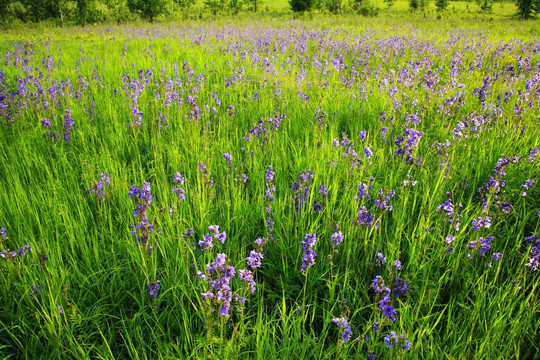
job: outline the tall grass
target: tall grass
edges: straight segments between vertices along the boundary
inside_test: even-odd
[[[2,37],[0,160],[0,227],[5,227],[0,257],[0,353],[3,358],[99,358],[103,359],[240,358],[364,358],[375,351],[377,358],[454,359],[536,358],[538,351],[539,307],[538,272],[526,264],[535,260],[533,235],[539,233],[540,168],[533,149],[538,147],[539,42],[531,35],[537,24],[508,21],[507,27],[416,19],[400,24],[377,18],[359,26],[354,18],[342,17],[340,25],[322,16],[316,21],[220,22],[51,29],[41,32],[11,31]],[[229,281],[234,297],[228,317],[217,314],[221,307],[200,295],[212,289],[200,276],[217,276],[206,269],[222,253],[239,273],[253,249],[263,254],[262,265],[252,271],[257,288],[252,294],[237,274]],[[393,291],[396,276],[406,280],[408,292],[390,295],[396,321],[384,316],[373,282],[379,275]],[[315,263],[302,272],[305,234],[315,234]],[[214,238],[212,249],[198,246],[213,224],[227,234],[223,244]],[[339,327],[331,320],[343,317],[351,324],[352,338],[343,343]],[[389,349],[383,340],[392,331],[413,343],[407,351],[402,340]],[[88,192],[108,172],[111,186],[104,185],[102,197]],[[152,202],[130,191],[146,182],[151,186]],[[494,236],[484,256],[468,243]],[[492,217],[491,226],[473,230],[473,219]],[[70,109],[74,124],[66,141],[66,109]],[[357,219],[362,206],[374,219],[366,223]],[[341,230],[344,242],[333,246],[331,236]],[[149,285],[159,280],[158,296],[151,296]],[[359,195],[359,184],[369,186],[370,197]],[[184,184],[172,182],[177,171],[186,178]],[[133,212],[142,203],[148,218]],[[170,190],[184,188],[185,201]],[[314,179],[298,177],[309,168]],[[11,256],[28,243],[31,250]],[[529,178],[535,181],[526,191],[522,186]],[[246,298],[245,304],[234,300],[235,293]],[[487,183],[492,176],[505,186]],[[456,236],[451,245],[444,241],[448,235]],[[322,184],[329,190],[325,196],[319,191]],[[262,249],[253,241],[264,238]],[[269,164],[276,175],[268,178]],[[378,208],[375,200],[389,201]]]

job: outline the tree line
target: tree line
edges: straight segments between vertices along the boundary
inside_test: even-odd
[[[0,0],[0,21],[7,22],[17,19],[24,22],[38,22],[54,18],[62,24],[66,22],[81,24],[94,23],[112,19],[120,23],[139,17],[153,22],[158,16],[178,11],[189,12],[196,3],[200,1],[209,12],[213,14],[228,12],[235,15],[242,9],[255,12],[260,10],[262,2],[271,0]],[[290,9],[297,14],[317,9],[327,11],[333,14],[339,14],[345,11],[352,11],[365,16],[377,16],[379,9],[369,0],[289,0]],[[518,14],[522,19],[535,18],[540,12],[540,0],[512,0],[516,5]],[[428,4],[429,0],[408,0],[410,9],[414,11],[424,11]],[[474,0],[482,11],[491,12],[494,0]],[[449,4],[449,0],[434,0],[437,10],[445,11]],[[397,0],[382,0],[387,7],[391,8]]]

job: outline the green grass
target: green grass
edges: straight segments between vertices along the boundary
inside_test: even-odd
[[[538,274],[525,266],[531,256],[525,237],[539,233],[540,159],[526,161],[530,149],[540,146],[538,135],[538,24],[508,19],[510,4],[494,6],[495,15],[464,14],[462,3],[451,3],[457,13],[441,19],[406,13],[406,2],[398,2],[389,14],[371,20],[350,15],[331,17],[320,14],[294,20],[284,13],[163,23],[7,30],[1,37],[3,114],[12,114],[12,124],[3,116],[0,131],[0,226],[8,229],[0,251],[20,249],[29,242],[31,249],[13,259],[0,259],[0,357],[8,359],[60,358],[65,359],[167,359],[186,358],[301,359],[366,358],[374,350],[378,359],[534,359],[540,351],[537,330],[540,326]],[[265,245],[262,266],[253,271],[258,290],[251,294],[236,276],[230,286],[248,299],[244,306],[235,301],[227,319],[210,311],[210,304],[200,296],[210,286],[195,275],[220,253],[227,254],[229,265],[242,270],[257,238],[270,236],[266,222],[271,217],[275,229]],[[128,192],[133,183],[140,186],[149,181],[153,198],[147,214],[155,229],[149,239],[150,251],[130,234],[130,226],[138,224]],[[408,281],[409,293],[391,300],[397,312],[395,323],[384,317],[371,281],[380,274],[391,287],[396,274]],[[505,167],[506,187],[486,195],[492,202],[485,213],[477,191],[489,178],[502,154],[521,159]],[[406,127],[424,132],[411,156],[422,158],[422,166],[412,165],[394,153]],[[138,70],[154,69],[138,99],[138,108],[143,114],[140,129],[126,126],[137,118],[130,114],[133,90],[121,75],[140,81]],[[292,187],[302,170],[314,171],[306,207],[296,211]],[[303,275],[301,243],[307,233],[317,234],[316,263]],[[228,237],[205,253],[196,244],[216,223]],[[489,235],[494,237],[487,255],[468,259],[467,243]],[[413,342],[410,351],[387,349],[382,339],[392,330]],[[111,174],[103,203],[88,191],[103,172]],[[485,122],[460,140],[454,139],[453,128],[467,119]],[[460,230],[454,230],[439,205],[450,198],[460,219]],[[345,316],[352,326],[353,337],[344,344],[332,319]],[[393,188],[392,211],[383,211],[373,205],[380,187],[386,195]],[[353,224],[362,205],[374,215],[379,227]],[[172,191],[175,172],[185,175],[185,200],[179,202]],[[75,122],[68,145],[62,139],[65,109],[70,109]],[[273,202],[264,199],[268,186],[264,176],[269,164],[275,170]],[[355,200],[359,184],[374,178],[371,199]],[[345,147],[332,146],[345,135],[355,146],[355,170]],[[332,226],[336,222],[346,238],[332,254]],[[474,232],[471,220],[490,214],[492,226]],[[488,76],[491,82],[482,107],[475,91]],[[260,119],[265,123],[266,135],[245,140]],[[188,95],[196,96],[201,118],[192,118]],[[183,103],[164,106],[168,91],[176,93]],[[61,136],[54,140],[40,122],[54,114],[50,131]],[[150,297],[147,283],[160,280],[158,297]],[[404,124],[406,115],[417,111],[422,122]],[[276,130],[265,120],[286,114]],[[508,214],[497,208],[496,200],[513,204]],[[523,198],[520,194],[526,179],[536,180]],[[463,91],[463,100],[451,106],[444,103]],[[167,115],[167,128],[159,127],[158,112]],[[63,81],[65,86],[56,99],[50,91]],[[448,139],[452,144],[445,152],[434,147]],[[385,265],[377,264],[377,250],[387,258]],[[397,272],[391,263],[399,258],[404,268]],[[449,233],[457,238],[451,246],[443,241]],[[507,90],[513,92],[506,103],[498,100]],[[368,161],[363,154],[366,145],[374,152]],[[37,284],[43,289],[33,298],[29,295]],[[319,193],[320,184],[329,188],[326,198]],[[490,258],[497,251],[504,255],[498,262]],[[194,237],[184,236],[186,227],[194,229]],[[275,2],[276,9],[288,7],[286,1]],[[368,132],[364,142],[357,136],[362,129]],[[312,208],[315,200],[323,206],[319,213]],[[430,77],[436,80],[433,89],[425,86]],[[54,62],[51,70],[46,70],[47,56]],[[199,161],[206,163],[206,172],[199,172]],[[230,166],[223,157],[224,152],[232,155]],[[382,127],[389,128],[385,140],[381,136]],[[374,320],[380,323],[379,331],[372,330]],[[453,81],[451,63],[458,69]],[[404,187],[403,180],[417,181]],[[216,92],[222,106],[213,101]],[[310,97],[305,102],[298,91]]]

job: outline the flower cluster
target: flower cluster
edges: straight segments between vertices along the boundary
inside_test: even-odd
[[[14,259],[18,257],[25,256],[27,251],[31,249],[29,242],[26,245],[19,249],[15,251],[10,251],[9,249],[4,251],[0,251],[0,257],[4,258],[5,259]]]
[[[522,188],[526,190],[527,190],[536,182],[532,179],[527,179],[525,183],[526,184],[521,185],[521,189]],[[523,197],[527,195],[526,191],[522,191],[521,194]]]
[[[231,279],[235,276],[236,272],[233,266],[227,265],[228,260],[226,255],[222,253],[217,253],[215,262],[211,262],[206,265],[206,274],[199,271],[197,276],[210,285],[210,290],[201,294],[204,299],[208,300],[212,307],[212,312],[214,312],[214,306],[219,307],[218,313],[222,316],[227,317],[229,316],[232,298],[233,294],[231,290],[230,283]],[[250,274],[243,272],[244,281],[250,281]]]
[[[383,311],[383,315],[388,318],[393,322],[397,321],[395,316],[397,313],[393,305],[392,304],[392,300],[390,296],[392,290],[384,284],[384,280],[381,276],[377,276],[372,282],[372,286],[377,294],[383,296],[379,303],[379,308]]]
[[[388,349],[390,349],[395,345],[401,346],[401,348],[408,351],[410,348],[412,344],[412,342],[408,340],[407,336],[404,334],[402,334],[398,337],[394,331],[391,331],[388,335],[384,337],[384,341]]]
[[[258,250],[252,250],[249,255],[246,259],[247,264],[250,268],[254,269],[261,266],[261,261],[264,257],[263,252],[263,248],[268,238],[264,238],[260,237],[255,240],[255,244],[258,246]]]
[[[128,196],[135,204],[134,215],[137,219],[138,223],[130,226],[132,235],[135,236],[137,244],[142,244],[142,246],[147,246],[150,235],[154,232],[154,226],[148,219],[147,211],[152,201],[151,187],[149,182],[143,182],[143,185],[140,189],[138,186],[134,185],[129,189]],[[148,252],[150,253],[153,248],[152,246],[148,246]]]
[[[200,161],[199,163],[198,161],[198,173],[202,173],[202,177],[203,183],[206,187],[211,188],[212,188],[214,183],[214,179],[211,176],[210,172],[206,169],[206,165],[204,162]]]
[[[160,288],[160,281],[158,280],[155,281],[147,282],[147,285],[149,289],[149,293],[151,297],[157,297],[158,295],[158,291]]]
[[[65,130],[63,135],[65,143],[69,144],[70,139],[72,131],[72,128],[74,124],[74,121],[72,117],[71,110],[69,109],[65,109],[66,114],[64,116],[64,128]]]
[[[403,159],[407,164],[413,165],[422,166],[422,159],[419,157],[413,157],[413,149],[417,147],[424,133],[420,131],[410,128],[405,128],[403,135],[398,136],[394,142],[394,143],[398,148],[393,152],[397,155]]]
[[[310,193],[311,187],[311,183],[314,178],[313,172],[309,169],[300,173],[299,177],[294,183],[291,190],[293,194],[295,206],[296,211],[299,211],[303,206],[309,202]]]
[[[397,275],[392,289],[386,285],[382,276],[377,276],[372,282],[372,287],[377,295],[382,297],[379,303],[379,307],[383,312],[383,316],[387,317],[393,322],[395,322],[397,313],[392,303],[392,297],[400,297],[408,293],[409,289],[406,280],[398,276]],[[393,264],[397,271],[402,268],[401,262],[397,259]],[[379,251],[378,257],[379,259],[383,256]],[[386,258],[381,262],[386,264]]]
[[[468,254],[468,258],[473,260],[473,255],[470,253],[477,253],[481,256],[485,256],[488,250],[491,249],[491,243],[494,238],[492,235],[487,237],[481,237],[477,240],[470,241],[467,246],[467,249],[471,251]],[[495,260],[499,260],[502,254],[496,253],[491,257]]]
[[[268,237],[273,238],[274,225],[275,223],[273,219],[276,215],[272,210],[272,204],[274,200],[274,194],[276,191],[275,186],[273,182],[275,174],[273,168],[270,164],[266,169],[265,176],[265,183],[266,189],[264,197],[266,209],[266,213],[270,215],[266,221],[266,225],[268,232]]]
[[[203,235],[203,239],[202,240],[198,242],[199,246],[202,248],[201,251],[206,251],[213,247],[213,241],[214,239],[222,243],[223,244],[226,238],[226,233],[224,232],[219,233],[219,226],[217,225],[213,225],[209,226],[210,233]]]
[[[268,136],[270,132],[277,132],[280,126],[280,122],[287,116],[285,115],[280,115],[273,118],[267,118],[266,121],[261,120],[250,130],[248,135],[242,138],[249,142],[252,140],[252,137],[259,138],[261,145],[270,142],[269,136]]]
[[[378,191],[379,199],[375,199],[374,202],[375,207],[379,208],[383,210],[391,211],[393,210],[393,206],[390,202],[391,199],[395,196],[395,192],[394,190],[390,190],[387,195],[385,192],[381,187]]]
[[[181,174],[180,172],[176,172],[173,176],[173,183],[178,187],[174,187],[171,191],[176,194],[178,198],[178,202],[180,202],[185,199],[185,190],[179,186],[183,186],[185,183],[185,179]]]
[[[350,326],[346,318],[344,317],[340,317],[342,318],[336,318],[332,320],[334,324],[336,324],[340,330],[341,336],[340,341],[342,342],[346,342],[351,338],[352,334],[353,334]]]
[[[1,258],[14,260],[15,258],[25,256],[27,251],[31,249],[29,242],[26,245],[19,249],[15,251],[11,251],[8,249],[0,251],[0,256]],[[3,241],[4,241],[8,240],[7,233],[7,231],[5,227],[1,227],[3,228],[0,228],[0,249],[3,249]]]
[[[110,187],[110,181],[109,174],[107,173],[101,173],[100,176],[100,180],[93,180],[93,185],[91,189],[89,189],[89,194],[94,194],[96,198],[100,201],[104,202],[106,198],[105,195],[105,190]]]
[[[250,292],[255,292],[256,288],[256,283],[253,278],[253,272],[247,269],[242,269],[238,271],[239,277],[240,280],[248,284]]]
[[[528,262],[524,265],[530,270],[528,271],[536,272],[540,265],[540,239],[537,235],[533,235],[525,238],[526,244],[528,245],[532,243],[533,245],[529,251],[529,257],[530,255]]]
[[[304,274],[307,270],[307,269],[315,264],[316,252],[312,249],[315,244],[316,240],[316,234],[306,234],[304,241],[301,244],[304,252],[301,269]]]
[[[479,231],[481,228],[485,228],[487,229],[491,227],[491,224],[492,218],[488,216],[484,216],[486,217],[479,217],[475,219],[472,220],[471,223],[472,226],[475,231]]]
[[[344,238],[344,236],[342,232],[336,229],[331,236],[332,246],[333,251],[336,251],[338,245],[339,245],[343,242]]]

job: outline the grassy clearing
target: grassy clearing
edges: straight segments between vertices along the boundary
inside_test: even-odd
[[[164,24],[7,31],[2,37],[0,163],[0,227],[6,227],[1,243],[0,355],[4,358],[222,358],[364,358],[375,352],[378,359],[404,358],[533,359],[538,352],[539,304],[537,238],[540,220],[538,111],[539,97],[537,23],[498,19],[467,22],[456,18],[436,20],[413,15],[368,19],[314,15],[314,20],[271,19],[262,15],[257,21],[246,17]],[[242,269],[252,269],[256,291],[238,275]],[[351,336],[332,321],[344,317],[352,329]],[[225,301],[229,295],[204,277],[231,288],[231,307]],[[253,252],[262,254],[261,267],[251,267]],[[219,260],[218,254],[226,254],[227,262],[208,265]]]

